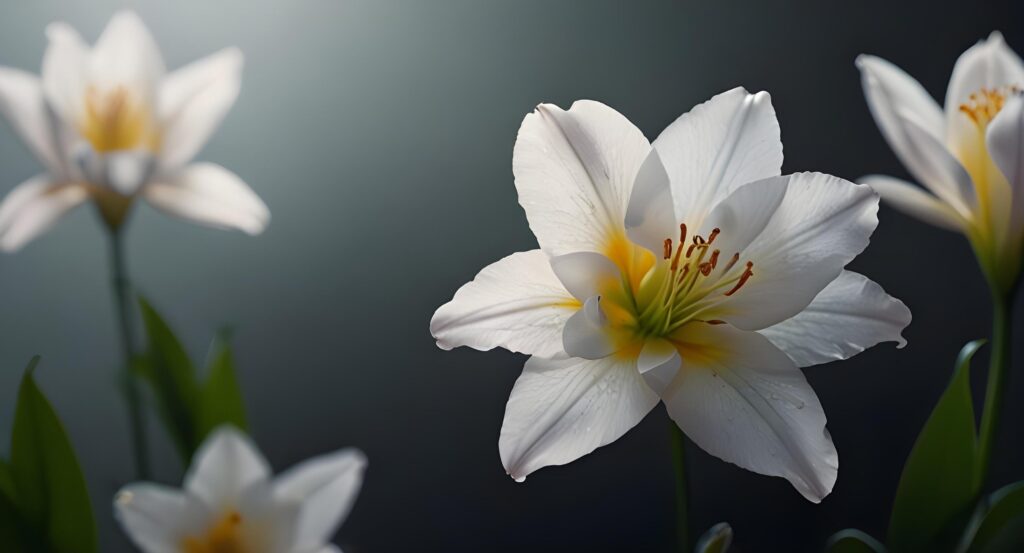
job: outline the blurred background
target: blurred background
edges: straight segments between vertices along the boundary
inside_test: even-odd
[[[673,543],[673,476],[669,452],[669,419],[660,406],[624,438],[569,466],[544,469],[518,485],[503,473],[496,443],[507,396],[526,358],[504,352],[440,351],[427,331],[430,315],[481,268],[509,253],[536,247],[512,185],[511,152],[521,118],[542,101],[568,107],[575,98],[599,99],[625,114],[651,137],[692,106],[736,85],[770,92],[782,126],[787,171],[818,170],[853,179],[870,172],[908,176],[879,134],[865,104],[853,60],[860,52],[877,54],[903,67],[941,100],[956,56],[994,29],[1001,29],[1012,48],[1024,53],[1024,5],[1016,1],[965,4],[950,2],[678,2],[410,0],[64,2],[8,3],[0,23],[0,64],[39,71],[48,22],[65,19],[92,42],[117,8],[136,8],[156,36],[170,69],[234,44],[247,56],[241,97],[199,159],[214,160],[241,175],[268,204],[274,216],[266,234],[255,238],[196,227],[141,206],[131,217],[128,242],[131,271],[139,288],[164,313],[196,359],[202,358],[217,327],[233,323],[240,376],[255,437],[276,470],[342,446],[359,446],[371,459],[365,486],[337,540],[347,553],[390,551],[670,551]],[[988,335],[988,295],[965,241],[883,207],[870,248],[851,265],[906,302],[915,314],[904,351],[885,344],[847,361],[806,370],[824,405],[842,464],[836,490],[820,506],[804,501],[785,480],[756,476],[691,448],[693,527],[698,533],[720,520],[734,525],[736,551],[816,551],[834,531],[854,525],[882,538],[900,469],[964,342]],[[91,488],[104,551],[129,551],[110,515],[110,498],[132,475],[124,407],[114,387],[119,353],[109,289],[105,236],[92,208],[81,208],[50,233],[0,262],[0,455],[7,455],[17,382],[30,355],[43,354],[38,377],[69,429]],[[1016,363],[993,475],[995,485],[1024,477],[1024,362]],[[0,131],[0,193],[40,171],[39,165],[7,127]],[[150,416],[159,481],[179,485],[182,469],[165,435]]]

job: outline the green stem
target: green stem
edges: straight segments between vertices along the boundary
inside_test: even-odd
[[[145,480],[150,477],[148,448],[140,389],[132,370],[132,366],[135,358],[135,339],[132,322],[132,305],[130,285],[127,275],[123,240],[123,236],[119,230],[114,229],[110,230],[110,256],[113,292],[123,354],[123,367],[120,374],[121,390],[128,408],[129,420],[136,474],[139,479]]]
[[[999,425],[999,421],[1010,363],[1011,342],[1012,294],[993,292],[993,324],[990,362],[987,378],[987,386],[981,422],[978,461],[975,483],[976,489],[980,493],[987,480],[993,447]]]
[[[670,420],[670,426],[673,462],[675,469],[676,519],[677,546],[680,553],[689,553],[692,549],[689,524],[689,504],[688,493],[689,489],[688,474],[686,467],[686,437],[674,422]]]

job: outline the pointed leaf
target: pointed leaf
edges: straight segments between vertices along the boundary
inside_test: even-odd
[[[869,535],[861,531],[854,529],[845,529],[833,535],[828,541],[826,545],[826,553],[885,553],[886,549],[881,543]]]
[[[731,527],[728,523],[723,522],[715,525],[705,532],[698,541],[695,550],[696,553],[726,553],[731,545],[733,534]]]
[[[975,496],[973,477],[975,473],[977,438],[969,377],[969,364],[973,355],[985,342],[979,340],[967,344],[960,352],[951,382],[939,400],[917,439],[904,467],[894,502],[888,534],[888,546],[896,553],[927,551],[937,551],[934,546],[944,530],[969,516]]]
[[[14,483],[9,462],[0,459],[0,495],[5,495],[9,498],[13,498],[15,493]]]
[[[57,553],[91,553],[97,550],[96,527],[85,482],[75,455],[64,428],[49,402],[38,388],[33,377],[33,371],[40,358],[36,357],[31,362],[23,378],[18,396],[12,433],[11,460],[11,473],[15,487],[15,499],[19,514],[27,527],[44,539],[50,551]]]
[[[1005,553],[1024,551],[1024,482],[1017,482],[994,492],[989,499],[989,507],[983,516],[967,551],[971,553]]]
[[[5,491],[0,491],[0,551],[6,552],[17,553],[24,551],[20,544],[20,540],[18,524],[18,515],[12,498]]]
[[[195,416],[200,394],[195,369],[182,345],[164,320],[146,299],[140,297],[139,302],[148,341],[148,363],[138,364],[137,370],[147,370],[151,376],[150,380],[164,422],[185,464],[189,462],[192,454],[199,444],[195,424]]]
[[[229,333],[225,331],[220,333],[213,343],[211,349],[211,357],[206,381],[203,385],[198,413],[198,437],[201,442],[209,432],[223,424],[230,424],[244,431],[247,430],[246,414],[235,371],[232,353],[228,341]]]

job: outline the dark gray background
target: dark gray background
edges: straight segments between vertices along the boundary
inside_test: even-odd
[[[566,106],[579,97],[600,100],[623,112],[651,137],[691,106],[735,85],[770,91],[782,124],[786,171],[819,170],[850,178],[873,172],[906,175],[867,113],[853,59],[860,52],[876,53],[902,66],[940,98],[958,53],[1000,27],[1011,45],[1024,52],[1024,18],[1019,3],[907,2],[885,1],[774,3],[765,2],[335,1],[151,2],[133,3],[155,34],[172,69],[227,45],[238,45],[247,57],[240,101],[200,157],[234,169],[264,198],[274,215],[269,230],[258,238],[194,227],[142,207],[130,221],[130,270],[198,358],[221,323],[236,323],[237,359],[256,437],[276,469],[342,446],[361,446],[371,459],[365,487],[338,540],[348,551],[669,551],[672,542],[673,488],[666,415],[660,407],[626,437],[570,466],[542,470],[521,485],[504,476],[496,446],[505,400],[525,358],[503,352],[439,351],[427,332],[432,311],[485,265],[511,252],[536,247],[512,187],[511,152],[519,122],[540,101]],[[870,248],[852,264],[906,302],[915,312],[905,351],[882,345],[852,360],[807,371],[826,409],[842,462],[836,491],[819,506],[806,502],[783,480],[756,476],[701,453],[692,453],[694,524],[699,530],[724,519],[733,523],[741,551],[814,551],[836,530],[854,525],[882,537],[900,468],[963,343],[987,334],[989,299],[964,240],[884,208]],[[124,411],[113,385],[118,353],[109,293],[104,237],[93,209],[80,209],[50,234],[0,261],[0,448],[5,454],[17,382],[30,355],[43,354],[39,378],[68,426],[91,486],[104,552],[126,549],[109,515],[110,496],[131,476]],[[45,47],[44,26],[64,18],[92,41],[120,3],[6,2],[0,24],[0,63],[37,71]],[[1014,374],[994,474],[997,484],[1024,476],[1020,440],[1024,379]],[[40,169],[10,131],[0,131],[0,189],[5,192]],[[160,481],[178,484],[181,470],[166,439],[153,423]]]

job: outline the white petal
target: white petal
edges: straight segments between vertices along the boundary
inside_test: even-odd
[[[301,503],[296,542],[293,548],[314,550],[329,540],[337,528],[349,513],[361,486],[367,462],[364,453],[354,449],[348,449],[313,458],[294,467],[277,478],[274,483],[275,495],[279,499]]]
[[[707,238],[716,227],[720,232],[713,245],[727,258],[734,253],[745,251],[754,240],[761,235],[778,210],[788,191],[789,177],[778,177],[755,182],[737,189],[715,206],[697,233]]]
[[[0,67],[0,111],[10,123],[15,131],[51,174],[59,178],[64,175],[63,164],[59,155],[53,129],[53,125],[43,93],[39,77],[17,69]]]
[[[148,201],[156,207],[172,215],[217,228],[236,229],[251,235],[261,234],[269,222],[270,213],[267,207],[248,185],[235,174],[220,166],[210,163],[194,163],[172,174],[155,177],[154,182],[144,188],[143,193]]]
[[[641,245],[657,255],[662,255],[664,240],[675,236],[677,223],[668,175],[657,151],[653,149],[639,170],[625,216],[625,225],[629,239],[634,243]]]
[[[709,453],[757,473],[787,478],[807,500],[818,502],[831,492],[837,476],[838,455],[825,427],[826,417],[816,395],[800,371],[786,355],[757,333],[740,331],[725,325],[692,324],[685,327],[682,370],[663,397],[670,416],[695,443]]]
[[[68,211],[86,201],[89,196],[85,188],[77,184],[53,184],[49,175],[39,175],[20,184],[7,195],[0,206],[0,249],[10,252],[18,250],[25,244],[51,228]]]
[[[216,129],[237,98],[240,89],[243,55],[237,48],[228,48],[177,70],[166,77],[160,85],[159,116],[164,128],[161,157],[164,168],[173,168],[185,164],[196,155]]]
[[[149,179],[155,168],[155,159],[149,151],[142,149],[117,151],[102,153],[95,151],[90,143],[84,140],[78,142],[73,149],[73,161],[82,179],[92,185],[108,188],[124,196],[134,196]]]
[[[623,231],[626,208],[637,172],[650,151],[650,145],[642,133],[618,112],[598,102],[577,100],[567,112],[549,104],[543,104],[525,118],[519,131],[513,154],[513,169],[520,202],[542,249],[552,256],[582,251],[605,252],[609,240]]]
[[[46,30],[49,43],[44,55],[42,65],[42,86],[50,107],[68,124],[74,124],[82,112],[88,80],[88,70],[90,50],[77,32],[67,24],[58,22],[49,25]]]
[[[817,295],[807,308],[795,316],[759,332],[785,353],[799,366],[803,367],[849,358],[881,342],[894,341],[900,349],[907,343],[900,333],[911,322],[911,312],[901,301],[888,295],[880,286],[862,275],[849,271],[845,271]]]
[[[1012,205],[1010,225],[1011,236],[1015,237],[1018,245],[1024,230],[1024,94],[1015,94],[1006,101],[1004,106],[988,126],[986,140],[987,148],[992,159],[1007,180],[1012,190]]]
[[[636,368],[635,362],[610,358],[594,361],[575,359],[545,360],[533,357],[526,364],[510,395],[499,440],[499,448],[503,464],[510,476],[519,481],[540,468],[568,463],[614,441],[639,422],[658,403],[658,397],[645,383]]]
[[[127,486],[118,492],[114,502],[115,516],[125,532],[143,553],[179,553],[182,539],[188,536],[199,534],[209,522],[210,514],[204,505],[196,499],[178,490],[158,485],[142,483]]]
[[[770,180],[787,182],[785,196],[760,234],[740,253],[741,259],[753,261],[753,275],[746,284],[731,296],[720,298],[722,311],[716,312],[713,318],[725,320],[744,330],[759,330],[793,316],[804,309],[819,292],[836,278],[847,264],[867,246],[869,238],[877,224],[878,197],[869,186],[854,184],[839,178],[818,173],[799,173]],[[770,183],[761,182],[746,186],[770,191]],[[729,273],[738,276],[742,263],[737,263]],[[728,234],[729,229],[722,227],[723,240]]]
[[[637,368],[647,383],[656,393],[661,394],[672,381],[676,378],[681,366],[681,358],[675,345],[665,339],[650,339],[644,343],[637,360]]]
[[[945,144],[942,115],[937,104],[919,83],[899,68],[884,59],[863,55],[857,58],[857,65],[861,71],[864,93],[873,117],[890,146],[910,172],[936,195],[941,198],[962,214],[967,214],[975,202],[973,185],[963,168],[946,148]]]
[[[621,279],[621,272],[617,265],[604,255],[593,252],[575,252],[550,258],[551,268],[567,291],[578,300],[585,301],[589,298],[600,294],[603,289],[610,283],[616,282]]]
[[[282,499],[277,496],[273,483],[265,478],[254,482],[246,487],[240,494],[236,504],[229,506],[240,515],[242,524],[239,528],[240,537],[244,544],[240,550],[249,551],[283,552],[291,551],[298,538],[301,504],[295,501]]]
[[[956,210],[918,186],[896,178],[880,175],[871,175],[859,178],[860,183],[869,185],[880,195],[882,199],[893,207],[909,215],[936,226],[957,232],[964,232],[967,227],[967,222]]]
[[[271,473],[268,463],[248,437],[232,426],[222,426],[210,434],[194,455],[192,464],[185,478],[185,489],[202,500],[213,509],[223,509],[237,504],[249,487],[267,482]]]
[[[583,308],[579,310],[568,319],[563,330],[563,349],[569,356],[587,359],[601,359],[615,352],[617,347],[609,332],[607,320],[600,306],[600,296],[593,296],[584,303]]]
[[[1008,47],[999,32],[993,32],[987,40],[980,41],[962,54],[958,59],[954,67],[946,94],[945,107],[948,129],[953,130],[952,120],[960,114],[959,106],[968,102],[971,94],[978,92],[983,88],[994,90],[1013,85],[1024,88],[1024,64],[1019,56]]]
[[[699,227],[712,207],[740,186],[753,181],[779,175],[783,159],[779,125],[769,96],[765,91],[752,95],[742,88],[735,88],[714,97],[683,115],[665,129],[654,143],[671,183],[676,215],[680,221],[693,228]]]
[[[566,320],[582,306],[564,288],[552,270],[547,256],[541,249],[513,254],[483,269],[472,281],[459,289],[451,301],[440,307],[431,318],[430,329],[440,348],[447,349],[463,346],[485,351],[501,346],[511,351],[549,357],[562,354],[562,333]]]
[[[125,86],[132,91],[137,91],[150,106],[155,106],[157,87],[166,70],[159,48],[149,31],[141,20],[134,12],[124,11],[115,14],[99,37],[92,51],[89,61],[90,82],[103,91],[119,86]]]

